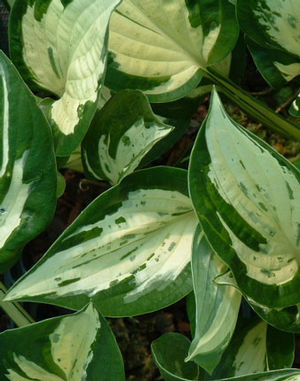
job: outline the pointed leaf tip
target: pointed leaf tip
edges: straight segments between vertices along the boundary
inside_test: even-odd
[[[240,289],[245,294],[259,304],[272,308],[284,308],[299,303],[299,284],[300,280],[298,226],[300,216],[299,199],[299,173],[289,162],[264,142],[240,126],[227,115],[215,90],[213,90],[210,110],[194,146],[189,167],[189,187],[192,200],[204,231],[215,251],[230,268]]]

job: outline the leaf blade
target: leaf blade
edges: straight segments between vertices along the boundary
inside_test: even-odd
[[[1,349],[0,371],[5,380],[14,381],[27,381],[34,379],[38,381],[47,380],[51,381],[76,380],[80,379],[93,380],[96,373],[98,380],[106,380],[107,376],[117,380],[125,380],[124,369],[120,352],[112,333],[107,323],[91,304],[79,312],[71,315],[50,319],[25,327],[4,332],[0,335]],[[108,358],[106,364],[103,360],[104,348],[114,360]],[[102,361],[98,361],[101,354]]]
[[[294,352],[295,348],[293,335],[275,329],[267,325],[265,322],[255,317],[250,319],[240,319],[231,342],[228,347],[223,356],[222,361],[216,369],[212,376],[212,379],[241,377],[250,374],[256,375],[257,373],[291,367],[294,359]],[[282,349],[285,343],[284,352]]]
[[[91,298],[106,316],[129,316],[153,311],[173,303],[191,291],[190,269],[191,247],[197,220],[192,210],[191,202],[187,196],[186,171],[165,167],[157,167],[137,172],[125,178],[121,184],[104,193],[87,208],[56,242],[37,266],[10,290],[6,298],[22,298],[56,304],[75,309],[79,308]]]
[[[107,180],[112,184],[117,184],[127,175],[131,173],[138,167],[145,156],[150,153],[155,145],[172,131],[173,127],[166,125],[156,116],[152,112],[151,107],[146,97],[138,91],[125,90],[116,94],[101,110],[97,112],[82,145],[82,154],[84,166],[88,174],[101,180]]]
[[[34,87],[44,89],[59,98],[50,107],[49,117],[57,139],[57,156],[68,156],[77,146],[83,137],[96,110],[99,94],[106,63],[107,43],[107,27],[111,13],[120,0],[94,2],[73,0],[65,4],[58,0],[52,0],[42,5],[38,2],[27,1],[16,3],[12,11],[10,30],[11,39],[10,44],[12,57],[23,77],[27,81]]]
[[[213,106],[194,147],[189,173],[189,182],[191,197],[205,233],[214,249],[229,266],[242,292],[257,302],[270,307],[284,307],[298,303],[299,297],[297,290],[299,282],[299,243],[297,239],[299,212],[296,199],[299,185],[299,173],[291,164],[257,138],[247,133],[228,118],[215,92],[213,99]],[[272,178],[275,174],[279,175],[276,181],[277,193],[272,186]],[[200,201],[199,193],[202,189],[205,195],[205,202]],[[282,203],[282,198],[287,202],[288,207]],[[230,141],[230,132],[234,138]],[[219,218],[215,219],[215,210]]]
[[[165,381],[179,381],[198,380],[198,375],[199,371],[197,365],[193,363],[185,363],[184,360],[187,354],[190,341],[183,335],[176,333],[167,333],[154,341],[151,345],[151,349],[154,360],[159,369]]]
[[[0,151],[0,262],[0,271],[4,271],[16,261],[24,245],[41,232],[50,222],[55,210],[56,177],[55,170],[55,159],[50,128],[38,107],[33,96],[22,81],[19,75],[4,53],[0,53],[0,77],[1,105],[1,116],[0,132],[1,136]],[[45,157],[42,163],[37,161],[35,157]]]
[[[110,52],[106,83],[114,90],[125,88],[139,89],[145,92],[152,102],[163,102],[178,99],[189,93],[199,82],[202,77],[202,70],[209,64],[217,63],[228,55],[236,42],[238,32],[232,6],[227,1],[211,4],[186,2],[182,0],[157,2],[137,0],[133,1],[124,1],[117,9],[112,18],[109,48]],[[221,40],[227,35],[226,42]]]
[[[192,265],[193,283],[196,302],[196,316],[195,320],[196,326],[194,338],[190,347],[186,361],[194,361],[200,366],[208,372],[212,373],[220,361],[223,354],[230,341],[234,331],[238,315],[241,300],[241,296],[237,290],[232,287],[220,286],[214,283],[214,279],[225,266],[215,255],[208,244],[204,236],[203,232],[198,231],[195,236],[193,248]]]

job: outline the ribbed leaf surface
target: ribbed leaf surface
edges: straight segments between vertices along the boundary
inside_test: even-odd
[[[159,102],[170,101],[187,95],[198,83],[202,76],[201,70],[207,66],[218,62],[225,58],[231,51],[236,41],[238,33],[233,7],[227,0],[214,2],[207,0],[202,1],[168,0],[124,0],[113,14],[110,26],[109,58],[108,73],[106,80],[108,86],[114,89],[129,88],[143,90],[149,97],[151,101]]]
[[[105,67],[107,50],[107,27],[111,13],[120,1],[116,0],[73,0],[69,1],[49,0],[42,2],[35,0],[27,0],[16,3],[12,10],[10,26],[11,30],[10,35],[11,39],[10,44],[12,58],[24,78],[33,86],[45,89],[53,93],[59,99],[51,105],[48,116],[57,136],[57,155],[66,156],[73,151],[86,132],[97,106],[99,91]]]

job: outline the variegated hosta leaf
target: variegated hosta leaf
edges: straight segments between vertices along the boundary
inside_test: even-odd
[[[59,98],[50,106],[49,117],[58,139],[57,148],[57,156],[66,156],[72,152],[84,135],[96,110],[99,91],[105,67],[107,51],[107,27],[111,13],[121,0],[71,0],[67,1],[55,0],[50,0],[43,2],[36,0],[24,0],[16,3],[12,10],[10,27],[11,33],[10,49],[12,58],[22,75],[29,83],[51,92]]]
[[[139,165],[143,158],[154,146],[159,141],[169,134],[173,129],[173,127],[166,125],[156,116],[152,112],[151,107],[146,97],[140,91],[124,90],[114,96],[101,110],[97,112],[82,145],[82,154],[84,166],[88,174],[93,177],[100,180],[107,180],[113,184],[119,183],[123,178],[134,171]]]
[[[281,86],[283,81],[289,81],[300,74],[300,12],[298,0],[237,0],[237,13],[240,24],[245,33],[257,44],[250,43],[249,46],[254,59],[258,68],[266,80],[274,87]]]
[[[299,267],[300,263],[299,232],[300,210],[299,171],[285,159],[257,137],[248,133],[226,115],[216,92],[212,96],[212,104],[207,118],[196,141],[192,154],[189,172],[189,185],[191,197],[204,231],[217,254],[228,264],[232,271],[238,286],[246,296],[255,302],[270,308],[282,308],[300,303],[300,274]]]
[[[253,301],[252,299],[245,296],[247,301],[258,315],[265,321],[272,326],[282,331],[293,333],[300,333],[300,304],[280,309],[270,308],[264,305],[259,304]],[[234,287],[238,289],[236,282],[230,270],[226,272],[222,274],[215,279],[215,282],[220,285],[226,285]]]
[[[36,104],[34,97],[30,92],[4,53],[0,52],[0,272],[4,271],[16,261],[24,245],[45,229],[52,217],[55,209],[56,199],[56,168],[50,127]]]
[[[287,307],[282,309],[270,308],[267,307],[254,302],[250,299],[251,300],[247,299],[248,302],[258,315],[274,327],[287,332],[296,333],[300,333],[300,304],[295,305]]]
[[[247,381],[300,381],[300,370],[296,369],[283,369],[279,370],[255,373],[239,376],[227,376],[225,368],[223,375],[220,371],[221,380],[218,374],[214,374],[210,376],[200,369],[197,369],[192,362],[185,363],[185,359],[189,345],[189,341],[185,336],[174,333],[168,333],[153,342],[151,348],[154,360],[159,369],[164,380],[169,381],[187,381],[198,380],[205,381],[209,380],[222,381],[228,380]],[[257,328],[256,332],[249,331],[245,332],[246,336],[241,338],[241,341],[247,339],[251,348],[253,357],[249,356],[248,348],[244,345],[244,352],[245,358],[241,352],[235,354],[240,355],[237,359],[244,370],[251,370],[256,368],[252,364],[246,363],[253,358],[256,364],[264,362],[264,356],[260,360],[259,355],[264,355],[262,349],[263,337]],[[235,360],[233,354],[232,359]],[[254,349],[256,347],[256,354]],[[278,343],[280,338],[279,336]]]
[[[193,341],[189,350],[187,361],[193,360],[210,373],[212,373],[221,359],[222,355],[229,343],[233,334],[238,316],[241,299],[241,295],[234,287],[226,286],[220,286],[214,283],[214,279],[222,270],[224,265],[215,255],[207,242],[203,232],[197,230],[194,241],[192,259],[192,268],[194,291],[196,303],[195,333]]]
[[[281,72],[277,64],[279,61],[284,63],[285,61],[286,65],[295,61],[295,58],[279,50],[271,49],[262,47],[255,42],[248,38],[247,39],[247,45],[254,60],[255,64],[263,77],[273,88],[280,88],[285,85],[287,80],[285,77],[283,72]]]
[[[79,381],[83,380],[90,381],[99,381],[112,380],[121,381],[125,380],[124,370],[122,358],[114,337],[107,323],[91,303],[81,311],[77,313],[47,320],[22,328],[11,330],[0,334],[0,372],[1,380],[8,381]]]
[[[291,367],[293,363],[295,346],[293,335],[275,329],[269,326],[263,321],[259,319],[253,319],[237,329],[230,344],[225,352],[219,365],[213,374],[212,379],[216,380],[220,378],[243,376],[249,374],[253,374],[278,369]]]
[[[136,315],[160,309],[184,297],[192,288],[190,265],[193,237],[198,222],[187,194],[187,171],[168,167],[157,167],[135,173],[125,178],[121,184],[112,188],[101,195],[91,204],[85,210],[52,246],[41,261],[35,266],[17,283],[9,291],[6,300],[21,299],[51,303],[77,309],[81,308],[91,297],[105,315],[114,316]]]
[[[219,62],[227,56],[234,46],[238,35],[238,30],[234,13],[234,7],[226,0],[214,2],[207,0],[198,1],[184,0],[124,0],[113,14],[110,26],[110,32],[108,72],[106,82],[109,87],[115,90],[126,88],[143,90],[149,97],[151,101],[158,102],[170,101],[187,95],[199,82],[202,76],[202,71],[209,65]]]
[[[199,368],[195,363],[191,362],[185,363],[184,359],[187,355],[190,342],[188,338],[178,333],[167,333],[152,342],[151,347],[153,358],[164,380],[169,381],[180,381],[199,380]]]

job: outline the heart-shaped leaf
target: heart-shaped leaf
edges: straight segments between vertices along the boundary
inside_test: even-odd
[[[213,2],[209,0],[200,1],[170,0],[124,0],[114,13],[111,20],[110,29],[108,72],[106,79],[107,86],[115,90],[124,88],[139,89],[146,93],[151,101],[158,102],[170,101],[187,95],[200,81],[203,69],[224,59],[231,51],[239,35],[234,13],[234,7],[226,0]]]
[[[107,28],[111,13],[121,0],[75,0],[65,1],[55,0],[41,1],[23,0],[15,3],[11,13],[10,30],[10,49],[12,58],[24,79],[35,87],[41,88],[54,94],[58,99],[51,105],[48,117],[54,130],[57,140],[56,152],[58,156],[67,156],[76,148],[86,132],[96,110],[99,97],[99,92],[106,63],[107,49]]]
[[[41,261],[35,266],[18,282],[11,288],[6,298],[7,300],[18,299],[46,302],[77,309],[81,308],[91,298],[104,314],[110,316],[124,316],[141,314],[160,309],[177,301],[191,291],[192,287],[190,264],[193,238],[198,221],[187,193],[187,171],[167,167],[156,167],[129,175],[122,182],[101,195],[92,203],[85,210],[52,246]]]

